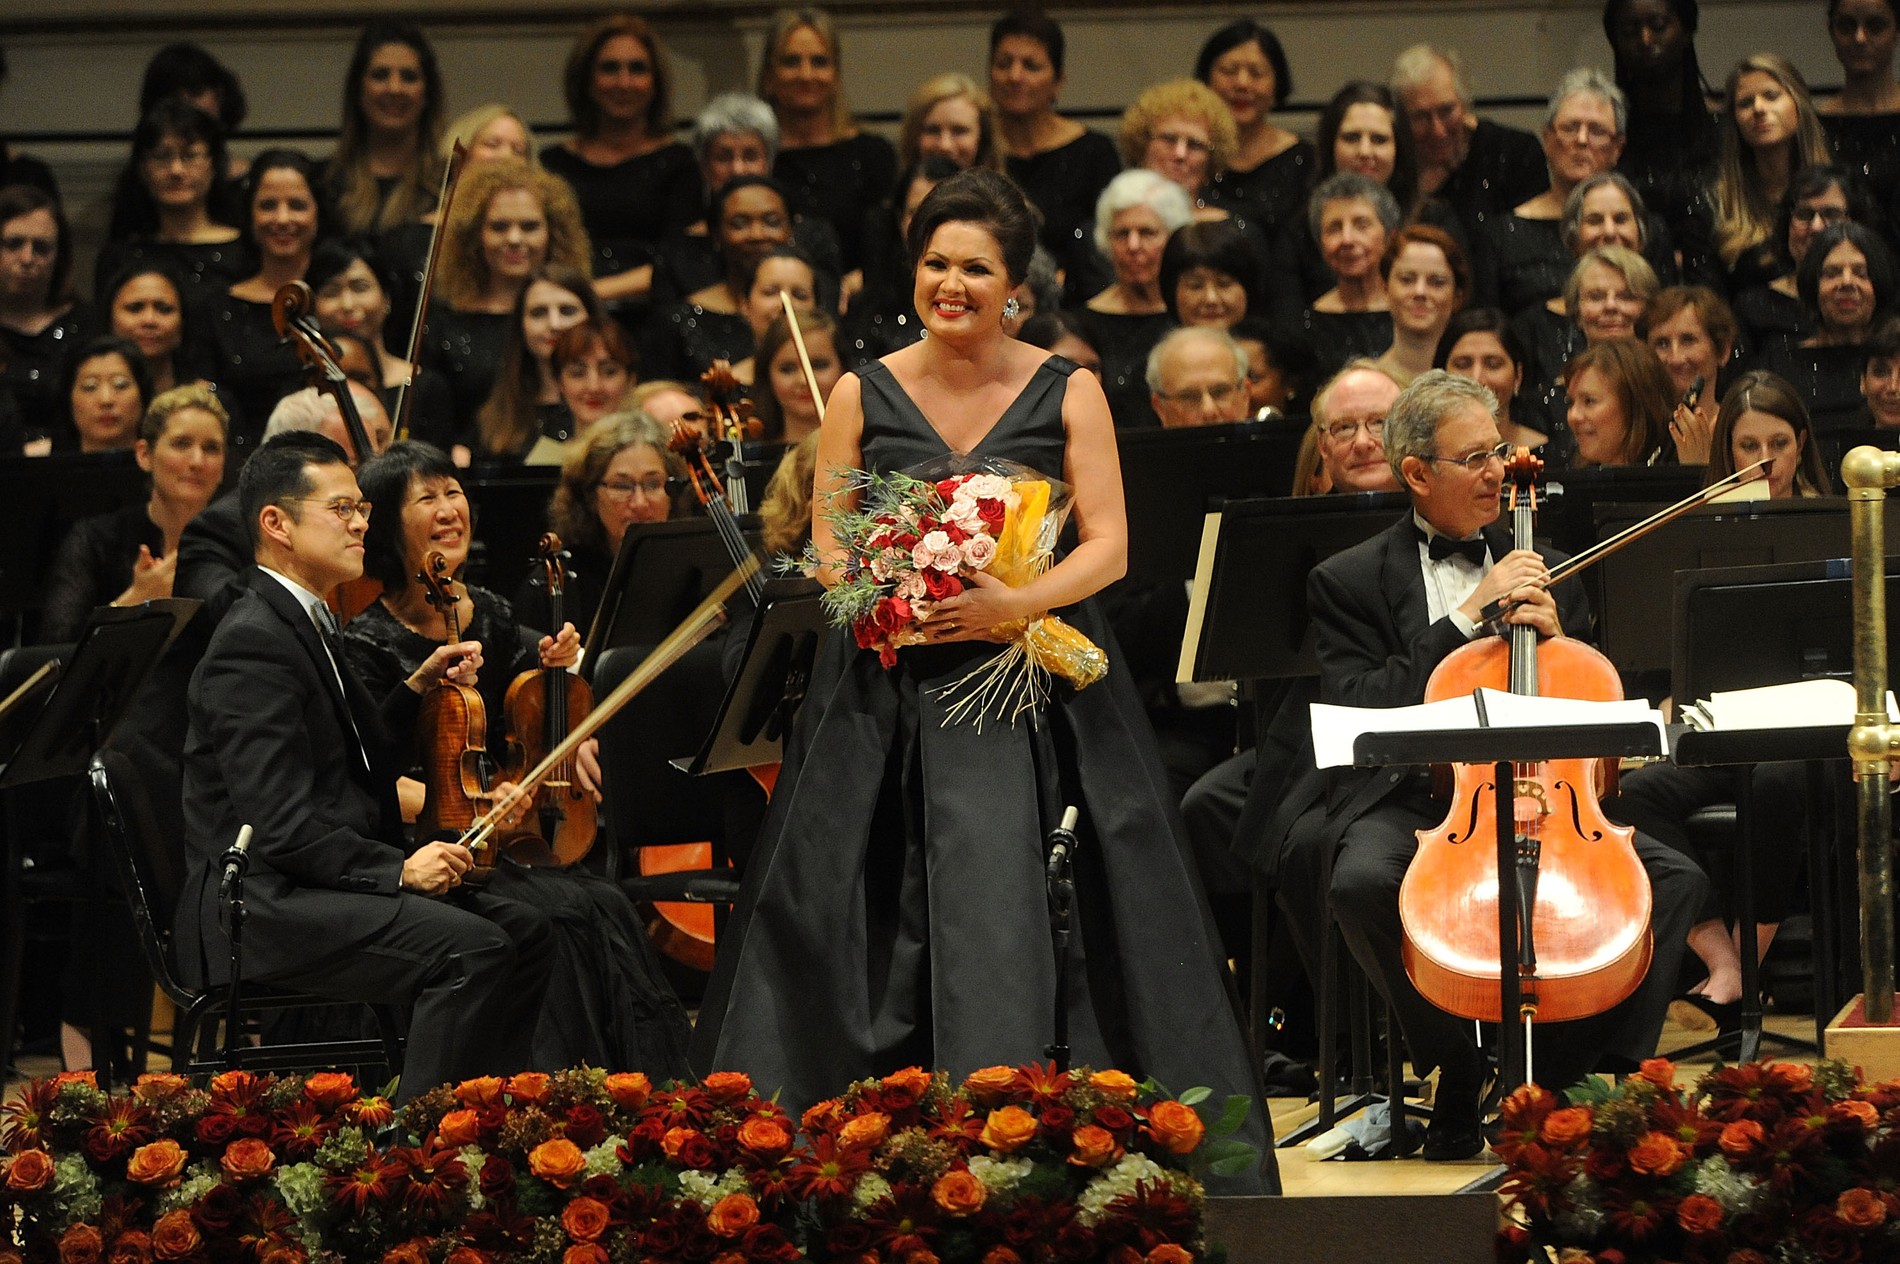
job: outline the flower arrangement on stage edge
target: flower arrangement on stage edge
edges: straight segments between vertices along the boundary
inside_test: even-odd
[[[843,486],[821,514],[842,551],[838,580],[826,590],[822,603],[836,626],[850,628],[860,648],[875,650],[886,670],[896,666],[898,649],[925,643],[919,625],[939,603],[964,591],[973,573],[985,573],[1014,588],[1026,584],[1050,566],[1071,499],[1068,487],[1013,461],[952,455],[903,472],[843,471]],[[947,720],[981,720],[989,712],[1012,721],[1045,703],[1053,674],[1082,689],[1107,673],[1105,652],[1064,621],[1046,614],[992,628],[991,636],[1006,643],[996,656],[942,692],[955,698]],[[811,545],[802,564],[809,573],[827,563]]]
[[[1561,1099],[1536,1086],[1520,1087],[1502,1105],[1503,1134],[1493,1146],[1510,1168],[1502,1186],[1507,1224],[1501,1233],[1499,1259],[1589,1264],[1679,1261],[1683,1264],[1767,1264],[1784,1261],[1854,1264],[1900,1261],[1900,1081],[1862,1087],[1845,1064],[1752,1063],[1715,1069],[1687,1091],[1675,1087],[1675,1067],[1655,1058],[1618,1086],[1597,1078]]]
[[[814,1212],[806,1247],[813,1260],[857,1264],[1023,1264],[1027,1261],[1109,1260],[1110,1264],[1183,1264],[1206,1253],[1202,1232],[1204,1194],[1196,1170],[1235,1175],[1257,1158],[1251,1146],[1230,1137],[1249,1109],[1246,1097],[1230,1098],[1211,1125],[1194,1108],[1210,1096],[1204,1088],[1173,1099],[1117,1070],[1057,1072],[1051,1065],[980,1069],[954,1088],[946,1074],[914,1068],[852,1085],[843,1095],[807,1109],[802,1122],[810,1147],[790,1180]]]

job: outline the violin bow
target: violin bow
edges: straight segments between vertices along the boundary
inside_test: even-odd
[[[826,405],[826,401],[820,389],[788,291],[782,290],[778,294],[802,369],[815,404],[821,417]]]
[[[407,378],[399,388],[392,422],[395,440],[406,440],[409,436],[409,420],[412,409],[413,386],[419,371],[419,352],[435,275],[443,243],[443,231],[455,190],[467,156],[466,146],[458,140],[454,144],[446,164],[430,239],[430,243],[405,358],[408,368]]]

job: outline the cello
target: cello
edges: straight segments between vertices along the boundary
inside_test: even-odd
[[[509,728],[501,773],[504,779],[517,782],[565,739],[573,723],[586,717],[593,705],[593,693],[585,680],[564,668],[542,668],[522,673],[509,685],[504,704]],[[510,857],[524,864],[566,866],[578,862],[593,848],[598,824],[593,797],[580,786],[571,758],[558,764],[535,793],[534,806],[522,830],[503,839]],[[559,536],[549,531],[540,538],[537,558],[550,607],[550,626],[558,630],[565,624],[563,603],[568,557]]]
[[[1591,759],[1517,764],[1509,794],[1516,844],[1513,882],[1520,910],[1516,968],[1523,1018],[1562,1021],[1602,1013],[1633,993],[1647,972],[1652,953],[1650,883],[1632,845],[1633,830],[1609,822],[1597,801],[1605,783],[1604,761]],[[1403,966],[1422,995],[1453,1015],[1477,1020],[1511,1021],[1500,1012],[1499,907],[1495,765],[1456,765],[1452,807],[1438,828],[1418,831],[1419,846],[1400,888]],[[1506,633],[1469,642],[1441,661],[1426,684],[1426,702],[1469,695],[1480,687],[1520,694],[1610,700],[1622,698],[1621,680],[1607,657],[1569,637],[1540,638],[1534,627],[1513,624]],[[1531,549],[1536,480],[1543,462],[1520,447],[1507,464],[1515,549]]]

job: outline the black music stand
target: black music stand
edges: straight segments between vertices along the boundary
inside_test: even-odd
[[[769,581],[747,639],[743,657],[732,678],[711,731],[695,756],[671,761],[676,768],[695,776],[777,763],[810,677],[816,648],[829,623],[814,583],[803,579]]]
[[[26,618],[39,610],[45,596],[45,580],[57,549],[70,527],[82,518],[111,511],[142,497],[147,476],[135,463],[130,452],[102,454],[68,454],[0,459],[0,505],[8,506],[7,549],[0,553],[0,615],[19,615],[22,620],[20,644],[33,642]]]
[[[1520,1000],[1517,966],[1519,927],[1516,884],[1504,879],[1516,866],[1514,816],[1506,793],[1515,783],[1515,764],[1556,760],[1662,755],[1658,732],[1652,724],[1634,722],[1613,724],[1510,727],[1362,733],[1354,742],[1354,766],[1370,768],[1441,763],[1493,764],[1496,804],[1500,975],[1499,1068],[1497,1094],[1500,1098],[1523,1081],[1526,1053],[1517,1016]]]
[[[1668,464],[1649,467],[1598,467],[1554,472],[1545,487],[1537,525],[1537,539],[1548,541],[1572,556],[1600,540],[1600,522],[1610,512],[1622,512],[1624,506],[1642,505],[1654,508],[1675,503],[1699,489],[1704,483],[1704,467]]]
[[[460,479],[469,502],[474,539],[465,577],[497,593],[512,594],[528,576],[540,537],[547,528],[549,504],[561,478],[559,465],[524,465],[516,467],[479,467]]]
[[[734,563],[711,519],[696,517],[628,528],[603,591],[604,595],[585,642],[590,655],[621,646],[657,645],[732,572]],[[754,515],[737,519],[747,542],[754,550],[761,550],[761,524]]]
[[[1245,422],[1233,424],[1168,429],[1124,430],[1116,432],[1127,510],[1128,578],[1141,582],[1178,583],[1193,577],[1204,514],[1227,499],[1281,497],[1288,491],[1304,428]]]

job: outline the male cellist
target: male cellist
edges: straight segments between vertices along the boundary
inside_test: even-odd
[[[445,679],[469,683],[481,662],[478,642],[443,645],[387,699],[371,699],[346,663],[325,598],[339,584],[360,577],[369,512],[341,447],[320,435],[296,432],[263,444],[241,472],[238,495],[255,558],[246,589],[219,624],[191,682],[184,773],[185,834],[190,850],[176,928],[181,970],[192,983],[220,983],[228,973],[228,943],[220,922],[220,855],[246,823],[254,829],[246,891],[245,976],[330,997],[409,1006],[410,1022],[399,1101],[447,1081],[527,1069],[530,1038],[552,961],[548,916],[531,906],[465,887],[470,851],[452,840],[404,844],[394,782],[407,757],[388,735],[412,728],[422,693]]]
[[[1431,671],[1452,651],[1481,635],[1480,614],[1492,601],[1511,600],[1505,621],[1529,625],[1545,636],[1588,634],[1588,605],[1573,583],[1551,591],[1538,585],[1557,554],[1512,549],[1508,534],[1497,526],[1505,470],[1492,392],[1473,381],[1435,370],[1422,375],[1393,402],[1384,424],[1384,446],[1390,466],[1412,497],[1412,510],[1383,533],[1320,564],[1307,583],[1324,702],[1386,708],[1421,703]],[[1280,900],[1311,964],[1325,927],[1326,899],[1354,956],[1398,1016],[1419,1073],[1442,1071],[1422,1156],[1434,1160],[1470,1158],[1484,1149],[1479,1106],[1486,1068],[1469,1023],[1434,1006],[1417,991],[1402,965],[1398,893],[1420,831],[1440,824],[1446,804],[1433,800],[1427,769],[1309,770],[1289,791],[1274,824],[1282,837]],[[1635,848],[1652,885],[1654,958],[1648,975],[1632,996],[1599,1017],[1538,1028],[1536,1079],[1557,1089],[1596,1069],[1630,1069],[1655,1049],[1690,921],[1706,889],[1707,877],[1681,855],[1638,834]],[[1334,855],[1330,892],[1319,890],[1323,859]]]

